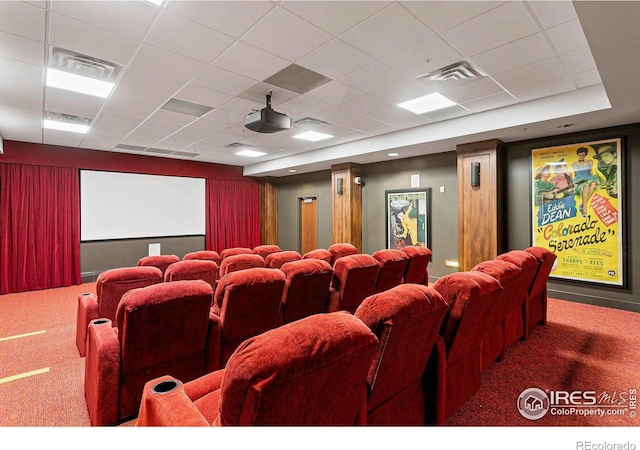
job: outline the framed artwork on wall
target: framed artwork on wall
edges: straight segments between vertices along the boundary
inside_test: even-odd
[[[544,247],[557,254],[556,265],[549,276],[555,278],[618,286],[625,286],[624,199],[623,160],[624,154],[622,138],[604,140],[551,147],[533,149],[531,161],[532,185],[531,193],[532,245]]]
[[[398,249],[412,245],[426,247],[430,247],[431,201],[431,188],[419,188],[415,189],[393,190],[385,190],[386,232],[387,236],[386,240],[387,248],[392,249]]]

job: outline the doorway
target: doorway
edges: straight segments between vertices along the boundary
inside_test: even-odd
[[[300,223],[299,235],[300,237],[300,253],[304,255],[306,253],[317,248],[317,197],[304,197],[299,199]]]

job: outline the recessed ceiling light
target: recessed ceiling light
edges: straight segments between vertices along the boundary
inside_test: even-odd
[[[566,128],[573,126],[573,124],[562,124],[556,127],[557,128],[559,129]]]
[[[404,108],[417,114],[421,114],[455,105],[456,103],[437,93],[434,93],[398,104],[397,106]]]
[[[293,138],[301,139],[313,142],[316,142],[322,140],[328,139],[334,137],[334,136],[314,131],[308,131],[297,135],[294,135]]]
[[[235,153],[235,155],[241,156],[256,157],[266,155],[266,153],[258,151],[250,150],[245,149]]]
[[[296,169],[289,169],[288,172],[291,173],[295,173],[297,172]]]
[[[395,152],[390,152],[392,153],[388,153],[388,156],[393,157],[399,156],[399,153]]]
[[[47,86],[63,89],[103,98],[107,98],[114,87],[114,83],[86,77],[55,69],[47,68]]]
[[[76,133],[85,134],[89,131],[90,127],[89,125],[59,121],[51,119],[45,119],[43,124],[44,128],[48,129],[64,131],[72,132]]]

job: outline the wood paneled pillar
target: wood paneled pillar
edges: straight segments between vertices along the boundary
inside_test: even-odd
[[[261,244],[278,244],[278,189],[276,183],[269,179],[260,180],[260,226]]]
[[[494,258],[503,251],[502,177],[502,163],[504,148],[504,143],[496,139],[486,141],[457,145],[458,210],[458,249],[459,271],[467,271],[480,262]],[[472,186],[472,164],[479,164],[479,181],[476,186]]]
[[[331,169],[332,173],[332,243],[350,243],[357,247],[360,252],[362,251],[362,189],[361,185],[355,183],[355,178],[361,176],[361,171],[360,166],[352,163],[346,163],[342,164],[332,165]]]

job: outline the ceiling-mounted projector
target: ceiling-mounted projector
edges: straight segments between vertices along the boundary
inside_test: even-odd
[[[245,127],[253,131],[263,133],[271,133],[286,130],[292,128],[293,122],[291,118],[284,114],[277,112],[271,108],[271,93],[268,93],[266,97],[266,107],[258,111],[255,111],[245,116]]]

